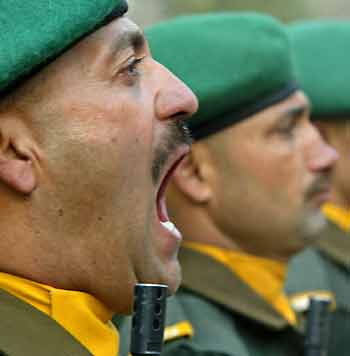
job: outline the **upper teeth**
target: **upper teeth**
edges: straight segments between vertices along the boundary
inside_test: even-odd
[[[169,221],[165,222],[161,222],[162,226],[165,228],[171,233],[178,237],[181,237],[181,233],[179,231],[173,223]]]

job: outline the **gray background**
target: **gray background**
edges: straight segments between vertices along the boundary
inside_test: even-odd
[[[322,18],[320,17],[350,19],[350,0],[129,0],[130,10],[129,15],[134,21],[143,27],[149,26],[154,23],[177,15],[202,12],[230,10],[252,10],[266,12],[286,22],[306,18]]]

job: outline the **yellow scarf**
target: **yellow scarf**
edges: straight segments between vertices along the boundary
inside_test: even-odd
[[[322,210],[325,216],[334,223],[339,226],[339,228],[346,232],[350,232],[350,209],[346,210],[342,208],[330,203],[327,203],[323,205]]]
[[[288,299],[283,290],[287,269],[286,265],[280,262],[251,255],[239,252],[216,247],[210,245],[192,242],[185,242],[184,246],[205,254],[213,258],[224,265],[236,274],[258,294],[270,304],[292,325],[296,325],[297,321],[296,316],[290,305]]]
[[[35,307],[55,320],[72,335],[95,356],[117,356],[119,348],[119,333],[110,321],[112,314],[102,303],[90,295],[85,293],[67,290],[61,290],[12,275],[0,272],[0,288],[1,288]]]

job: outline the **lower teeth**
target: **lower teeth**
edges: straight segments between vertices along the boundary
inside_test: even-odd
[[[178,237],[181,237],[181,233],[179,231],[173,223],[169,221],[165,222],[161,222],[162,226],[168,230],[169,232]]]

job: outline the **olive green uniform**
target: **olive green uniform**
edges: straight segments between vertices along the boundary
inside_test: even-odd
[[[336,309],[333,314],[331,324],[330,333],[329,356],[348,356],[350,353],[350,250],[350,234],[346,233],[333,223],[328,220],[327,227],[323,232],[321,238],[316,247],[308,249],[295,257],[290,264],[286,286],[286,290],[288,294],[293,295],[297,293],[307,293],[313,290],[330,290],[335,294],[336,302]]]
[[[285,356],[302,355],[303,341],[302,333],[290,326],[284,318],[268,303],[244,282],[224,266],[212,258],[190,249],[182,248],[180,255],[180,261],[182,266],[184,279],[181,288],[175,297],[169,299],[167,311],[167,326],[173,326],[184,321],[190,322],[194,331],[194,336],[189,338],[183,337],[175,338],[164,345],[162,356],[209,356],[213,355],[242,356]],[[122,340],[127,340],[128,332],[125,326],[120,328]],[[120,356],[127,356],[127,347],[122,343],[121,347],[123,351]]]
[[[28,304],[0,289],[0,356],[92,356],[90,352],[84,348],[81,344],[62,327],[56,322],[45,314]]]

